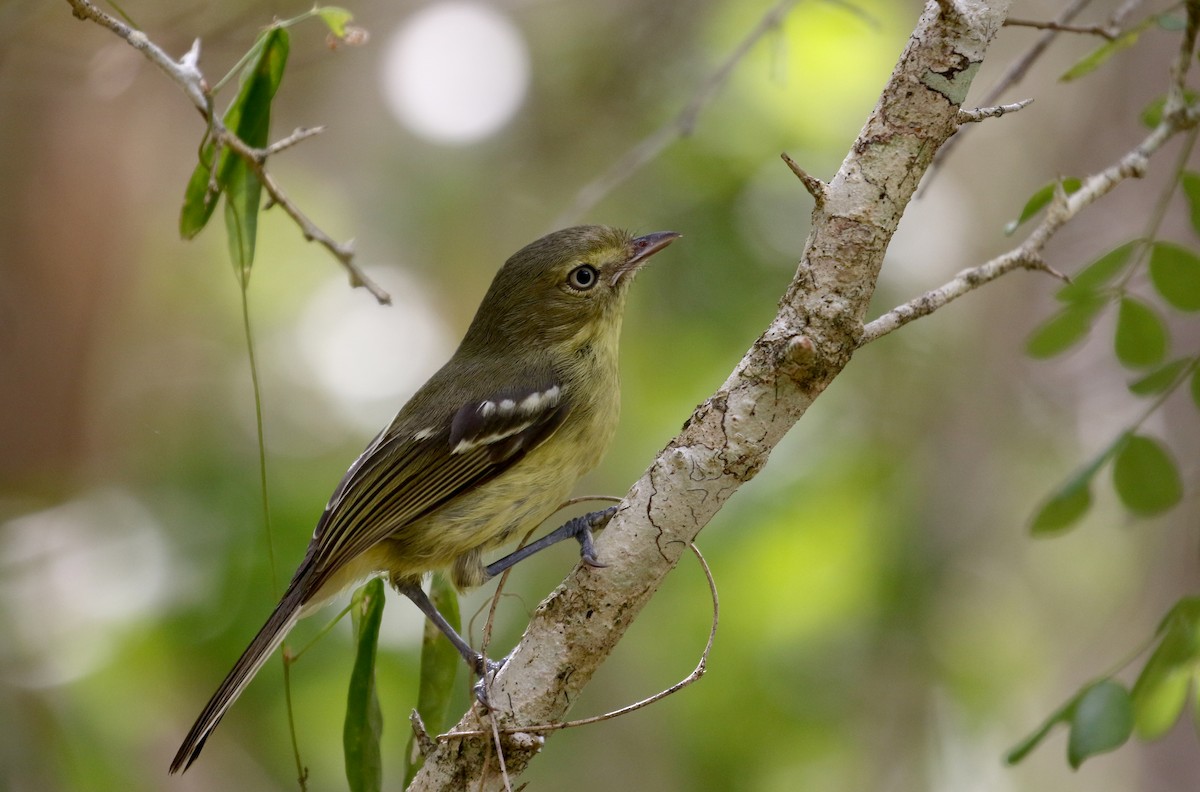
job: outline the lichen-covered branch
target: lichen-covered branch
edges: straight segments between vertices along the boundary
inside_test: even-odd
[[[700,406],[627,494],[624,504],[596,544],[606,568],[579,567],[538,607],[522,640],[494,680],[490,696],[502,728],[560,720],[694,538],[736,490],[762,469],[775,445],[848,362],[861,337],[863,321],[887,247],[901,215],[934,154],[957,128],[960,106],[1009,3],[957,0],[940,4],[930,0],[875,109],[836,174],[823,190],[825,198],[813,211],[812,229],[797,271],[774,320],[712,397]],[[418,790],[501,789],[504,785],[486,737],[471,736],[438,745],[410,788]],[[517,776],[527,765],[541,744],[530,734],[502,734],[508,775]],[[466,714],[455,730],[472,732],[483,726],[478,705]]]

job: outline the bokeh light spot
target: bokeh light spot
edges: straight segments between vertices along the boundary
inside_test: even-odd
[[[433,142],[462,145],[472,143],[496,133],[516,114],[526,93],[529,80],[529,57],[525,40],[510,19],[491,7],[477,3],[456,1],[433,4],[416,13],[392,35],[385,52],[382,77],[385,98],[394,116],[414,133]]]

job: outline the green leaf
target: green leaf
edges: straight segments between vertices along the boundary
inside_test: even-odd
[[[1026,343],[1026,352],[1032,357],[1039,359],[1049,358],[1064,352],[1084,338],[1090,330],[1096,317],[1105,306],[1107,301],[1098,299],[1080,300],[1069,304],[1033,331]]]
[[[384,588],[381,578],[376,578],[354,592],[351,608],[357,651],[349,686],[343,736],[346,776],[351,792],[379,792],[382,785],[382,770],[380,744],[382,717],[375,682],[375,666],[379,631],[384,603]]]
[[[344,38],[346,25],[353,20],[353,14],[344,8],[333,6],[319,7],[314,9],[315,13],[324,21],[332,34],[338,38]]]
[[[1113,469],[1113,482],[1118,495],[1125,506],[1132,512],[1140,516],[1153,516],[1173,507],[1182,498],[1182,486],[1176,466],[1168,452],[1154,439],[1140,435],[1130,435],[1117,451]]]
[[[1192,171],[1185,171],[1181,178],[1181,183],[1189,208],[1189,215],[1192,228],[1200,236],[1200,174]]]
[[[1200,258],[1194,252],[1178,245],[1162,242],[1153,245],[1149,263],[1150,277],[1156,289],[1168,303],[1180,310],[1192,312],[1200,310]]]
[[[1143,124],[1150,129],[1156,128],[1162,122],[1167,96],[1163,95],[1150,102],[1142,112],[1140,117]],[[1184,93],[1184,100],[1187,105],[1194,105],[1197,99],[1200,95],[1193,91],[1187,90]]]
[[[1105,43],[1078,61],[1058,79],[1063,82],[1069,82],[1091,73],[1117,53],[1134,45],[1137,41],[1141,33],[1152,21],[1151,19],[1113,40]]]
[[[462,661],[458,652],[441,631],[430,621],[426,619],[423,637],[417,710],[427,729],[433,732],[441,732],[448,725],[446,716],[451,698],[454,692],[454,683]],[[457,592],[444,574],[434,573],[431,584],[430,599],[450,625],[459,632],[461,622]],[[410,738],[406,758],[405,787],[409,785],[423,763],[414,743],[415,738]]]
[[[1153,396],[1165,392],[1173,386],[1187,367],[1196,361],[1192,358],[1181,358],[1166,364],[1129,385],[1130,392],[1138,396]]]
[[[1008,223],[1003,230],[1006,235],[1010,235],[1021,225],[1033,217],[1053,200],[1057,186],[1061,184],[1063,191],[1068,195],[1078,190],[1083,185],[1079,178],[1069,177],[1045,185],[1036,191],[1030,196],[1017,219]]]
[[[1126,742],[1131,734],[1134,726],[1134,716],[1130,695],[1124,686],[1110,679],[1104,679],[1088,687],[1075,705],[1071,718],[1071,729],[1068,744],[1068,761],[1075,770],[1089,757],[1113,750]]]
[[[200,162],[188,181],[180,221],[181,236],[192,238],[206,225],[222,192],[226,197],[226,221],[231,259],[244,281],[253,260],[261,186],[243,159],[223,149],[218,161],[214,163],[215,149],[210,141],[202,147]],[[271,103],[281,81],[289,50],[289,36],[283,28],[272,28],[263,33],[251,49],[251,57],[242,73],[242,83],[238,94],[223,117],[225,126],[250,146],[257,148],[265,147],[268,141]],[[210,192],[213,166],[217,169],[216,192]]]
[[[1200,409],[1200,367],[1192,373],[1190,388],[1192,398],[1195,405]]]
[[[1117,322],[1115,338],[1115,349],[1118,360],[1125,366],[1133,368],[1153,365],[1160,362],[1166,354],[1168,340],[1166,328],[1156,312],[1151,306],[1137,299],[1128,296],[1121,299]]]
[[[1142,739],[1154,739],[1169,730],[1179,716],[1186,701],[1189,683],[1200,665],[1200,597],[1185,597],[1174,605],[1158,628],[1162,638],[1136,681],[1132,691],[1136,732]]]
[[[1058,291],[1055,298],[1065,302],[1073,302],[1086,299],[1095,299],[1097,291],[1119,274],[1130,262],[1132,253],[1141,240],[1132,240],[1113,249],[1085,267],[1072,277],[1071,282]]]
[[[1033,535],[1042,536],[1061,532],[1081,519],[1090,508],[1092,501],[1090,489],[1090,481],[1096,470],[1095,466],[1090,467],[1074,477],[1044,503],[1032,521],[1030,530]]]

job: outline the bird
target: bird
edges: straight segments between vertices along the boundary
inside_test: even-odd
[[[538,525],[558,510],[580,477],[597,465],[615,434],[619,412],[618,344],[629,286],[648,259],[681,236],[672,230],[641,235],[608,226],[588,225],[554,231],[520,249],[501,265],[455,353],[411,398],[353,462],[325,505],[303,558],[276,607],[204,707],[169,766],[172,774],[188,769],[223,716],[299,619],[314,612],[348,588],[381,574],[438,626],[478,676],[487,672],[490,664],[446,622],[421,587],[426,573],[444,569],[458,590],[474,588],[542,548],[569,537],[579,539],[583,562],[599,567],[590,532],[606,524],[616,507],[574,518],[543,538],[487,565],[483,555]]]

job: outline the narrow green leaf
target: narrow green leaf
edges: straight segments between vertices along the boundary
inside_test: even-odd
[[[1113,750],[1126,742],[1132,733],[1134,722],[1133,708],[1129,693],[1124,686],[1110,679],[1104,679],[1088,687],[1075,706],[1071,719],[1071,729],[1068,744],[1068,761],[1075,770],[1089,757]]]
[[[1130,262],[1132,253],[1141,240],[1133,240],[1119,246],[1100,257],[1073,276],[1070,283],[1059,290],[1055,297],[1059,300],[1066,302],[1094,299],[1097,291],[1118,275]]]
[[[1186,368],[1194,363],[1194,358],[1182,358],[1168,363],[1129,385],[1129,389],[1134,395],[1143,396],[1153,396],[1165,392],[1173,386]]]
[[[1115,340],[1115,349],[1118,360],[1125,366],[1133,368],[1149,366],[1159,363],[1166,354],[1168,342],[1166,328],[1155,310],[1147,304],[1135,298],[1127,297],[1121,298],[1117,321]]]
[[[1067,82],[1077,79],[1090,73],[1095,70],[1117,53],[1134,45],[1147,24],[1143,24],[1111,41],[1105,43],[1078,61],[1058,79],[1063,82]]]
[[[1200,409],[1200,367],[1192,373],[1190,388],[1192,398],[1195,405]]]
[[[1088,688],[1084,688],[1050,715],[1038,728],[1010,750],[1006,756],[1005,762],[1010,765],[1015,765],[1024,759],[1050,732],[1057,724],[1069,722],[1080,699]]]
[[[1181,183],[1189,208],[1189,216],[1193,230],[1200,236],[1200,174],[1192,171],[1185,171],[1181,178]]]
[[[1073,478],[1063,487],[1051,496],[1041,507],[1032,522],[1030,530],[1033,535],[1042,536],[1059,533],[1072,525],[1082,518],[1090,508],[1092,501],[1090,482],[1095,471],[1095,467],[1090,467]]]
[[[1156,289],[1168,303],[1180,310],[1192,312],[1200,310],[1200,258],[1192,251],[1178,245],[1158,241],[1153,247],[1150,258],[1149,269],[1151,279]]]
[[[1106,300],[1098,299],[1080,300],[1069,304],[1034,330],[1026,342],[1026,353],[1032,357],[1039,359],[1046,359],[1062,353],[1083,339],[1090,331],[1095,319],[1106,304]]]
[[[353,15],[347,10],[343,8],[334,6],[319,7],[314,9],[315,13],[324,21],[332,34],[338,38],[344,38],[346,25],[353,20]]]
[[[1021,225],[1033,217],[1053,200],[1057,186],[1061,183],[1063,191],[1068,195],[1078,190],[1083,182],[1077,178],[1070,177],[1044,185],[1030,196],[1017,219],[1008,223],[1003,230],[1006,235],[1010,235]]]
[[[382,579],[376,578],[354,592],[351,610],[357,646],[357,652],[349,686],[343,736],[346,776],[351,792],[379,792],[382,785],[382,769],[380,745],[382,718],[375,682],[375,667],[379,631],[384,603],[384,589]]]
[[[201,148],[200,160],[190,177],[186,187],[184,201],[180,216],[180,236],[186,240],[191,239],[203,229],[212,215],[220,196],[220,189],[210,193],[210,168],[214,155],[214,147],[210,141]]]
[[[1117,452],[1113,468],[1113,482],[1118,495],[1125,506],[1132,512],[1140,516],[1153,516],[1173,507],[1182,498],[1182,486],[1177,467],[1165,448],[1152,438],[1140,435],[1131,435]]]
[[[417,709],[427,729],[434,733],[443,731],[447,724],[448,707],[454,692],[454,684],[462,659],[456,649],[433,623],[426,619],[423,636]],[[430,599],[452,627],[459,631],[461,622],[457,592],[444,574],[434,573],[430,589]],[[406,758],[405,787],[409,785],[423,762],[414,744],[414,738],[410,738]]]

